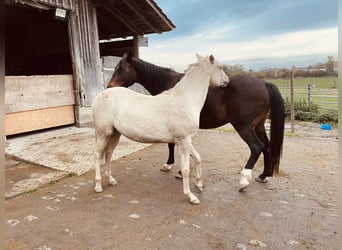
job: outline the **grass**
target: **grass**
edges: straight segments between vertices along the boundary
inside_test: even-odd
[[[31,189],[26,192],[28,193],[33,193],[37,191],[37,188],[33,188],[35,189]]]
[[[293,137],[300,137],[298,138],[303,137],[304,137],[304,136],[297,133],[294,133],[285,131],[284,134],[284,136]]]
[[[303,88],[307,89],[307,84],[311,84],[315,85],[315,88],[320,89],[337,89],[338,85],[338,78],[336,77],[312,77],[308,78],[295,78],[294,81],[294,87],[297,88]],[[290,79],[266,79],[267,82],[271,82],[275,84],[279,87],[290,87]]]
[[[307,85],[310,84],[314,85],[311,96],[312,98],[312,102],[318,104],[320,108],[325,109],[338,109],[338,98],[337,81],[337,77],[316,77],[314,78],[295,78],[294,83],[294,96],[295,100],[308,100],[308,89]],[[270,79],[266,81],[276,84],[280,89],[283,98],[290,98],[290,79]]]

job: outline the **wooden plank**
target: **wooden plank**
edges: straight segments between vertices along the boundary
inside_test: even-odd
[[[54,127],[71,124],[74,124],[75,121],[74,116],[74,106],[63,106],[61,107],[55,107],[44,109],[28,111],[14,113],[10,113],[5,115],[5,135],[11,135],[16,134],[48,128]]]
[[[47,75],[43,76],[5,76],[5,113],[9,113],[33,110],[55,107],[73,105],[75,104],[75,95],[73,85],[73,79],[72,75]]]
[[[96,9],[90,0],[83,1],[76,1],[76,5],[77,12],[70,12],[68,20],[68,29],[69,33],[70,49],[72,57],[73,69],[77,94],[76,104],[82,107],[91,107],[93,101],[98,93],[104,89],[103,77],[102,76],[100,55],[98,31]]]

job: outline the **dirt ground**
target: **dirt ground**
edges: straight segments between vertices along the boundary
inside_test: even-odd
[[[182,182],[174,178],[177,167],[166,173],[159,171],[167,156],[167,146],[163,144],[156,144],[113,162],[113,174],[119,184],[115,186],[108,186],[107,179],[103,179],[104,193],[94,193],[94,172],[92,171],[81,176],[70,176],[28,193],[5,200],[6,232],[6,249],[173,249],[337,249],[337,159],[338,143],[335,132],[319,130],[316,125],[292,135],[286,135],[280,175],[263,184],[253,181],[245,192],[239,193],[239,172],[250,154],[247,146],[236,133],[212,131],[200,131],[193,141],[203,160],[202,166],[205,187],[202,193],[198,194],[201,205],[191,205],[182,192]],[[254,178],[263,170],[263,160],[261,156],[254,169]],[[6,182],[11,182],[17,176],[6,176]],[[194,192],[194,176],[192,175],[191,186]],[[14,164],[9,159],[7,164]]]

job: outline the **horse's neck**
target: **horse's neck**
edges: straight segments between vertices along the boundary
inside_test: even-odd
[[[188,103],[195,109],[197,108],[198,113],[200,112],[203,106],[208,92],[210,77],[201,64],[192,69],[191,68],[191,72],[187,73],[182,79],[174,88],[169,91],[174,93],[178,96],[183,96],[183,99]]]
[[[137,77],[136,81],[142,85],[153,95],[158,94],[175,86],[175,84],[182,78],[183,74],[175,72],[169,69],[160,67],[152,64],[150,64],[141,60],[137,59],[138,60],[134,60],[134,67],[137,72]]]

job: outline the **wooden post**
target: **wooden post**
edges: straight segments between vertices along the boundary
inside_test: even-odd
[[[313,85],[309,83],[307,86],[308,90],[308,103],[311,104],[312,104],[312,93]]]
[[[296,67],[292,66],[291,75],[290,83],[290,87],[291,109],[290,116],[291,114],[291,133],[293,133],[295,132],[294,125],[295,116],[294,101],[294,74],[295,68]]]
[[[134,57],[139,58],[139,36],[134,36],[133,39],[133,43]]]

